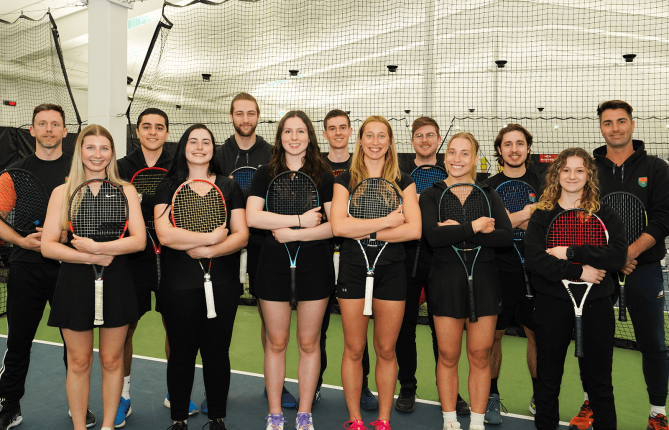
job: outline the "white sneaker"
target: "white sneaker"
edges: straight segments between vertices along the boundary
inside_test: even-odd
[[[276,413],[274,414],[270,414],[264,418],[267,420],[265,428],[267,430],[284,430],[284,424],[286,421],[282,413]]]
[[[485,429],[484,425],[470,425],[469,430],[485,430]]]
[[[444,426],[443,429],[446,430],[457,429],[461,429],[460,424],[457,420],[456,421],[452,421],[444,422]]]

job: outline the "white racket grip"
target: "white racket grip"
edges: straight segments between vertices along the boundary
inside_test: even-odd
[[[217,315],[215,309],[214,297],[213,292],[213,286],[209,275],[206,275],[204,285],[206,306],[207,310],[207,319],[214,319]]]
[[[247,279],[247,249],[245,248],[241,250],[240,259],[240,271],[239,275],[240,283],[245,284]]]
[[[335,280],[335,285],[337,284],[338,280],[339,269],[340,253],[339,251],[336,251],[333,255],[334,270]]]
[[[101,279],[97,280],[96,278],[95,283],[95,288],[94,292],[95,296],[95,306],[94,325],[98,326],[104,324],[103,315],[103,280]]]
[[[374,280],[373,276],[366,276],[365,289],[365,297],[363,315],[368,316],[372,316],[372,310],[373,290]]]

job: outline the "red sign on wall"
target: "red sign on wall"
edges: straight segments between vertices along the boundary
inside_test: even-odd
[[[556,160],[557,154],[541,154],[539,155],[540,159],[540,163],[551,163]]]

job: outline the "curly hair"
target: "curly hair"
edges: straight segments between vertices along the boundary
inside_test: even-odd
[[[581,158],[587,171],[587,178],[578,207],[586,210],[589,215],[599,211],[600,207],[599,198],[600,193],[597,168],[593,159],[588,152],[581,148],[569,148],[562,151],[551,165],[548,170],[545,180],[545,188],[539,202],[534,209],[545,210],[552,210],[560,198],[562,190],[559,179],[560,173],[566,164],[569,157],[576,156]]]

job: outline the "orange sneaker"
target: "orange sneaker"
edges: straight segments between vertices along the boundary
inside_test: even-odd
[[[647,430],[668,430],[669,428],[666,415],[661,414],[657,414],[654,416],[649,417],[648,425]]]
[[[589,401],[586,400],[583,404],[579,412],[575,417],[570,420],[569,429],[572,430],[588,430],[592,429],[592,424],[594,420],[594,417],[592,409],[590,406]]]

